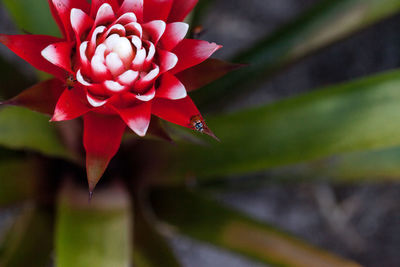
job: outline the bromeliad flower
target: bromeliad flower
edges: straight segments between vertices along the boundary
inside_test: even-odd
[[[200,113],[186,91],[195,89],[221,76],[230,70],[230,65],[214,60],[207,59],[221,46],[201,40],[185,39],[189,27],[183,21],[196,4],[198,0],[92,0],[91,4],[81,0],[49,0],[50,9],[63,35],[63,39],[41,35],[0,35],[0,41],[21,57],[38,69],[53,74],[56,78],[40,83],[8,102],[8,104],[22,105],[34,110],[52,114],[52,121],[61,121],[74,119],[82,116],[84,123],[84,136],[83,141],[86,152],[86,162],[89,185],[92,191],[105,170],[109,162],[119,148],[122,136],[127,126],[139,136],[144,136],[148,130],[152,114],[167,121],[214,136],[205,123]]]

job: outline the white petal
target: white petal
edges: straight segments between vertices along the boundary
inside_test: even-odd
[[[123,38],[120,38],[118,43],[113,47],[113,51],[117,54],[123,62],[126,67],[128,67],[130,66],[132,62],[134,57],[134,53],[133,51],[131,42],[125,37],[121,37]]]
[[[109,101],[107,100],[101,101],[97,99],[96,99],[88,94],[87,95],[87,99],[90,105],[94,107],[100,107],[107,103]]]
[[[160,83],[160,87],[157,90],[157,97],[165,98],[173,100],[183,99],[187,96],[187,92],[185,86],[174,76],[168,73],[167,73],[162,76]]]
[[[142,49],[142,41],[139,37],[135,36],[131,36],[131,38],[130,36],[132,44],[136,47],[136,50],[138,50]]]
[[[156,51],[155,48],[154,44],[151,42],[147,42],[149,46],[146,59],[146,62],[151,62],[153,59]]]
[[[160,68],[162,73],[163,73],[172,69],[177,65],[178,61],[178,57],[173,53],[172,53],[168,51],[160,50],[159,49],[158,54],[160,61]]]
[[[77,81],[83,85],[86,86],[90,86],[93,84],[88,83],[83,77],[81,73],[81,69],[80,68],[77,72],[76,77],[77,77]]]
[[[125,88],[126,87],[122,85],[117,82],[108,80],[104,82],[105,87],[109,90],[113,92],[120,92],[124,90]]]
[[[105,60],[105,53],[107,49],[107,48],[104,44],[100,44],[100,45],[96,47],[95,54],[95,55],[100,57],[101,58],[103,59],[101,60]]]
[[[143,30],[141,25],[139,23],[133,22],[126,25],[125,26],[125,27],[128,33],[128,35],[134,35],[140,37],[138,38],[142,38],[143,34]]]
[[[118,77],[118,82],[125,85],[130,85],[134,83],[137,79],[139,75],[139,72],[131,70],[128,70],[122,74]]]
[[[80,37],[80,36],[84,31],[88,29],[93,22],[93,21],[85,12],[80,9],[74,8],[71,9],[70,17],[71,25],[75,33]]]
[[[156,92],[154,88],[153,86],[153,88],[149,90],[146,94],[142,95],[136,95],[136,97],[137,99],[142,101],[147,102],[153,99],[154,99]]]
[[[125,28],[125,27],[120,24],[116,24],[109,28],[110,29],[106,32],[106,36],[109,36],[111,33],[120,35],[121,36],[125,36],[126,33]]]
[[[88,45],[88,41],[86,41],[82,43],[79,48],[80,56],[82,63],[86,65],[89,63],[86,53]]]
[[[106,75],[108,70],[105,64],[104,63],[104,57],[101,55],[97,55],[95,54],[92,59],[91,61],[91,65],[93,73],[96,76],[101,76]]]
[[[112,74],[113,76],[117,76],[121,74],[124,70],[124,66],[123,63],[120,58],[116,53],[113,52],[106,56],[106,65]]]
[[[106,40],[105,39],[105,44],[109,52],[111,52],[114,48],[119,42],[121,38],[118,34],[113,34],[109,36],[108,36]]]
[[[95,24],[96,26],[100,24],[102,24],[115,20],[115,17],[114,12],[112,8],[108,3],[103,3],[98,10],[96,17]]]
[[[152,70],[139,81],[144,82],[149,82],[155,79],[158,75],[160,71],[159,67],[157,66],[155,66],[153,70]]]
[[[133,12],[130,12],[126,13],[119,17],[116,22],[117,23],[125,25],[129,23],[136,22],[137,22],[137,20],[136,16]]]
[[[155,20],[153,21],[152,21],[142,25],[143,29],[149,34],[153,43],[157,44],[161,37],[164,33],[166,28],[166,24],[164,21],[160,20]]]

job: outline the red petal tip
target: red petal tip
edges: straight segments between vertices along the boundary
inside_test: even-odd
[[[65,120],[65,116],[61,113],[56,113],[58,114],[54,114],[52,118],[51,117],[50,122],[58,122],[63,121]]]
[[[104,173],[107,167],[109,162],[101,159],[96,159],[96,157],[89,157],[87,155],[87,168],[86,166],[87,173],[87,177],[89,190],[89,194],[91,192],[93,193],[97,184]]]
[[[219,142],[221,142],[219,138],[208,128],[207,128],[205,129],[204,129],[203,133],[208,135],[214,139]]]

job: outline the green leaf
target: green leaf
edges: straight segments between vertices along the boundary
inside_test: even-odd
[[[400,1],[396,0],[325,0],[291,23],[285,26],[274,34],[263,39],[247,50],[233,58],[234,62],[250,64],[248,66],[225,76],[218,81],[192,94],[196,103],[200,105],[218,107],[224,103],[229,103],[231,99],[241,93],[243,94],[251,88],[255,81],[261,81],[269,77],[278,70],[312,53],[361,29],[399,12],[400,8]]]
[[[203,178],[255,172],[275,167],[319,159],[339,154],[372,149],[376,149],[400,145],[400,71],[394,71],[344,84],[334,86],[275,103],[271,105],[231,114],[210,118],[208,124],[220,139],[221,143],[204,146],[185,144],[173,148],[169,146],[164,149],[169,149],[166,159],[166,167],[163,171],[164,176],[168,174],[177,179],[181,179],[189,175]]]
[[[30,79],[17,68],[8,62],[4,59],[0,57],[0,78],[2,85],[0,88],[0,99],[6,99],[10,98],[14,96],[21,91],[31,85],[34,81]]]
[[[298,239],[271,226],[249,218],[231,209],[222,206],[208,197],[177,189],[160,189],[153,192],[152,197],[152,202],[156,213],[160,219],[165,221],[173,226],[179,231],[191,237],[223,247],[265,263],[272,264],[279,266],[291,266],[295,267],[300,266],[308,267],[317,266],[331,266],[350,267],[361,266],[355,263],[338,257],[330,253],[314,247]]]
[[[267,176],[262,174],[258,175],[260,181],[267,179],[269,181],[277,181],[281,182],[292,181],[295,176],[296,181],[303,180],[308,181],[324,179],[331,182],[340,183],[375,182],[396,182],[400,180],[400,147],[392,147],[384,149],[356,152],[331,157],[308,163],[298,164],[274,169],[269,172]]]
[[[18,267],[22,266],[41,267],[49,265],[53,242],[52,215],[31,203],[25,206],[12,227],[6,236],[0,247],[0,266],[5,267]]]
[[[139,207],[135,207],[134,239],[134,243],[135,243],[133,259],[134,261],[134,266],[139,267],[160,267],[158,266],[176,267],[180,266],[180,265],[174,255],[164,238],[158,231],[155,225],[157,223],[150,219],[143,213]]]
[[[63,144],[54,124],[49,122],[49,118],[43,115],[18,107],[5,107],[0,109],[0,146],[1,146],[11,149],[26,149],[36,151],[48,156],[61,157],[59,158],[73,159],[73,157]]]
[[[0,207],[12,204],[30,199],[34,197],[37,182],[39,173],[37,164],[33,160],[13,159],[6,159],[0,161]]]
[[[91,203],[88,202],[88,192],[70,185],[64,187],[58,203],[58,212],[56,228],[56,266],[61,267],[85,267],[89,266],[104,267],[123,267],[130,266],[131,261],[132,243],[131,245],[132,232],[131,209],[129,196],[122,186],[115,186],[111,188],[96,191]]]
[[[40,34],[56,36],[61,36],[60,32],[52,16],[49,8],[48,1],[28,0],[2,0],[5,6],[8,10],[20,30],[25,31],[32,34]]]

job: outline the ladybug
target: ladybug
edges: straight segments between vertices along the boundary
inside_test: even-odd
[[[68,90],[72,90],[73,89],[76,82],[76,80],[73,75],[69,75],[66,80],[65,85],[66,83],[66,87]]]
[[[202,133],[203,133],[205,129],[205,125],[202,119],[199,115],[195,115],[197,116],[193,116],[190,121],[191,126],[197,131],[201,132]]]

